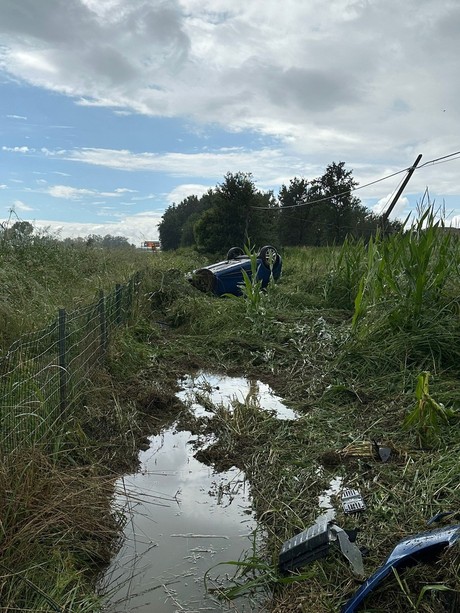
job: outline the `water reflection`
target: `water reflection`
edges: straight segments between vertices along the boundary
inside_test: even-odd
[[[223,405],[229,409],[232,409],[232,400],[244,403],[251,403],[270,413],[274,414],[279,420],[293,420],[298,419],[298,415],[291,409],[285,406],[281,398],[276,395],[268,385],[254,379],[249,379],[241,377],[232,377],[204,372],[200,372],[197,376],[186,376],[181,382],[183,389],[178,395],[180,399],[188,403],[197,416],[210,415],[210,413],[199,401],[200,395],[205,396],[208,401],[215,405]]]
[[[337,476],[331,479],[329,486],[319,497],[319,507],[322,512],[317,518],[315,522],[319,523],[325,520],[330,521],[334,520],[336,515],[336,511],[333,504],[332,499],[339,494],[343,487],[343,477]]]
[[[140,468],[138,473],[124,477],[118,483],[116,503],[124,509],[128,519],[125,530],[125,540],[107,575],[107,583],[111,591],[107,610],[111,613],[132,611],[164,613],[231,610],[236,611],[258,611],[254,602],[240,601],[226,606],[206,593],[203,579],[206,572],[220,562],[240,559],[252,546],[251,536],[256,526],[252,512],[250,493],[243,473],[235,468],[223,473],[217,473],[193,457],[193,443],[197,439],[189,432],[177,431],[174,426],[151,438],[149,449],[139,454]],[[222,405],[232,411],[232,402],[250,403],[279,419],[290,420],[297,419],[298,415],[284,404],[265,383],[240,377],[229,377],[202,372],[194,377],[188,376],[181,381],[182,389],[177,395],[197,416],[212,415],[212,407]],[[211,573],[217,584],[225,584],[225,572],[233,573],[232,568],[221,566]]]
[[[251,509],[250,493],[243,474],[237,468],[217,475],[212,469],[197,461],[192,454],[191,443],[196,439],[188,432],[177,432],[173,427],[152,438],[150,448],[140,454],[140,471],[119,481],[118,486],[117,503],[128,511],[124,545],[111,566],[107,579],[111,592],[107,610],[111,613],[133,611],[163,613],[228,610],[228,605],[224,605],[205,593],[203,578],[207,570],[219,562],[239,559],[251,545],[250,534],[255,527]],[[239,603],[231,606],[231,610],[242,611],[256,610],[252,607]],[[212,572],[210,576],[224,575],[230,568],[223,566]]]

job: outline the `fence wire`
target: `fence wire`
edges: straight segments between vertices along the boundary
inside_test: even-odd
[[[68,312],[61,309],[54,321],[41,330],[27,334],[15,341],[0,361],[0,450],[3,455],[21,447],[39,446],[48,448],[62,429],[62,425],[75,410],[90,373],[103,362],[113,329],[133,319],[139,302],[141,279],[139,272],[126,284],[118,284],[113,291],[106,295],[102,291],[97,301],[87,306]]]

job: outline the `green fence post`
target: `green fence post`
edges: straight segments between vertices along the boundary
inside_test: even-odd
[[[135,303],[136,309],[140,308],[139,307],[139,301],[141,288],[142,276],[141,271],[136,271],[134,278]]]
[[[66,341],[66,336],[67,332],[66,327],[66,313],[65,309],[59,309],[58,327],[59,333],[59,356],[60,378],[60,406],[61,414],[63,414],[67,407],[67,385],[68,381],[67,376],[67,364]]]
[[[122,322],[122,289],[123,289],[121,284],[116,284],[115,293],[115,325],[119,326]]]
[[[100,328],[100,346],[102,358],[105,358],[107,349],[107,329],[106,308],[106,304],[104,292],[103,290],[100,290],[99,295],[99,301],[98,308],[99,312]]]

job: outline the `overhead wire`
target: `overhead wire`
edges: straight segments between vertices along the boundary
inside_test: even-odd
[[[375,180],[344,191],[333,195],[335,198],[344,195],[348,195],[353,192],[366,188],[378,183],[389,179],[405,172],[407,172],[413,167],[410,166]],[[315,200],[293,204],[294,205],[285,205],[281,207],[263,207],[253,206],[252,209],[263,210],[283,210],[302,207],[310,204],[314,204],[330,200],[332,196],[328,196]],[[457,151],[450,154],[429,160],[418,166],[413,170],[417,171],[426,166],[449,162],[460,158],[460,151]],[[391,196],[396,193],[396,191],[402,183],[403,178],[393,192]]]
[[[447,160],[447,158],[451,158],[454,156],[458,156],[460,155],[460,151],[456,151],[456,152],[427,161],[417,167],[416,170],[420,169],[425,166],[431,164],[433,164],[442,160]],[[460,159],[458,158],[453,158],[456,159]]]
[[[407,171],[411,168],[409,167],[391,174],[368,183],[363,185],[358,186],[354,188],[348,189],[344,191],[334,195],[334,197],[342,196],[343,195],[347,195],[351,192],[357,191],[388,179]],[[295,208],[309,204],[313,202],[317,203],[320,202],[330,200],[331,196],[327,196],[310,202],[305,202],[292,205],[288,205],[282,206],[283,210],[291,208]],[[274,207],[250,207],[254,209],[265,210],[274,210]]]

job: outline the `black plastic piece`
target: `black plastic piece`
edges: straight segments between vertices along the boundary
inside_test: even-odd
[[[279,558],[279,567],[282,572],[286,572],[327,556],[330,543],[329,538],[329,530],[327,522],[315,524],[304,531],[296,535],[284,543],[281,550]]]

